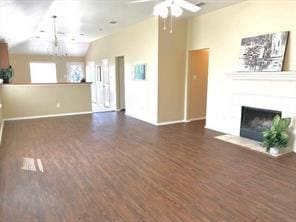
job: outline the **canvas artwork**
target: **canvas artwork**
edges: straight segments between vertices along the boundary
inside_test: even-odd
[[[138,64],[134,66],[133,75],[133,79],[136,80],[145,80],[146,78],[146,64]]]
[[[242,39],[241,46],[240,56],[239,61],[239,71],[246,72],[259,72],[278,71],[282,71],[288,37],[288,32],[278,32],[280,33],[275,33],[246,38]]]

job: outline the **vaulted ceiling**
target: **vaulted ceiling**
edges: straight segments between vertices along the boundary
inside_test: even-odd
[[[64,41],[69,55],[76,56],[82,56],[86,53],[89,43],[94,40],[110,34],[131,25],[146,19],[152,16],[153,6],[161,0],[132,4],[130,0],[0,0],[0,39],[4,39],[9,45],[10,49],[10,53],[23,54],[46,54],[48,46],[53,34],[53,26],[52,15],[57,15],[57,24],[58,38]],[[185,16],[191,16],[209,12],[241,1],[243,0],[187,0],[196,4],[202,2],[206,3],[199,12],[195,14],[185,14]],[[109,23],[116,20],[116,24]]]

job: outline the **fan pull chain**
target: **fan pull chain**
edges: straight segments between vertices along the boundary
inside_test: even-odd
[[[166,19],[165,18],[163,19],[164,23],[163,30],[166,30]]]

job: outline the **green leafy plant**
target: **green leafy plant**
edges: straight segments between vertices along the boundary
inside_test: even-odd
[[[3,69],[4,68],[0,69],[0,79],[3,79],[4,84],[5,83],[9,83],[11,78],[13,77],[14,73],[14,71],[11,66],[9,68]]]
[[[274,147],[278,149],[283,149],[287,147],[289,138],[288,131],[288,127],[290,126],[291,122],[291,118],[282,118],[278,115],[276,115],[272,121],[272,126],[268,129],[264,131],[263,132],[263,146],[266,147],[268,153],[270,149],[269,148]]]

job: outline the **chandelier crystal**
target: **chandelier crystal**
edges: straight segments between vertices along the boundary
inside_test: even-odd
[[[55,16],[52,16],[53,22],[53,31],[54,35],[52,41],[51,41],[47,50],[49,56],[58,56],[62,57],[67,56],[67,52],[65,47],[62,41],[59,41],[57,36],[56,25],[56,20],[57,16],[53,15]]]

